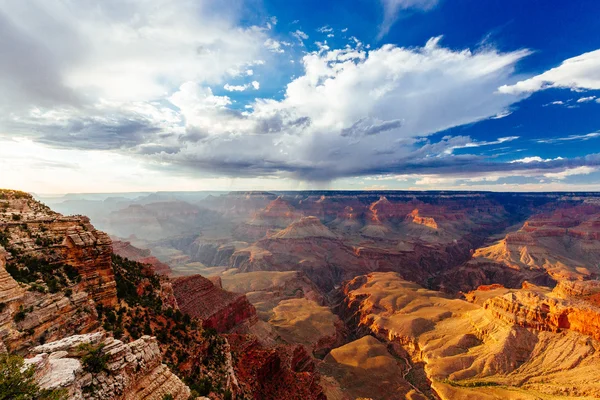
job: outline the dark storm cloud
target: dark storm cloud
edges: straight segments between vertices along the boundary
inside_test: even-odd
[[[110,150],[131,148],[146,143],[151,142],[162,132],[161,128],[154,125],[149,121],[143,118],[135,119],[125,116],[118,116],[113,115],[109,118],[101,117],[93,117],[71,118],[65,123],[33,124],[29,123],[11,122],[7,124],[9,132],[20,133],[35,140],[40,143],[58,148],[88,150]]]
[[[350,163],[339,162],[352,156],[352,146],[327,149],[327,156],[322,159],[301,160],[282,157],[277,157],[276,147],[271,150],[273,157],[264,157],[265,152],[240,142],[236,143],[232,136],[212,139],[205,149],[202,144],[197,151],[172,154],[165,158],[161,156],[161,161],[170,163],[173,168],[180,168],[192,174],[202,171],[233,177],[248,177],[285,175],[297,179],[308,181],[329,181],[339,178],[378,175],[407,175],[430,174],[451,176],[456,175],[477,177],[493,173],[522,174],[544,174],[584,166],[600,166],[600,153],[572,159],[559,159],[543,162],[493,162],[487,157],[472,154],[454,155],[450,153],[453,148],[460,147],[469,142],[469,137],[450,137],[435,143],[424,143],[417,141],[414,148],[401,154],[398,149],[388,152],[382,152],[382,156],[374,159]],[[245,147],[243,152],[233,150]],[[231,151],[223,153],[229,147]],[[404,141],[401,146],[408,146]]]

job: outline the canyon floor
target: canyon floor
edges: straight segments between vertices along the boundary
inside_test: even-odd
[[[20,192],[3,191],[0,200],[0,303],[0,351],[20,354],[36,365],[40,382],[67,389],[71,398],[87,398],[93,380],[81,365],[81,354],[59,341],[87,341],[133,361],[141,339],[156,347],[140,368],[114,359],[94,398],[110,398],[102,394],[116,387],[115,398],[160,398],[167,393],[185,399],[190,393],[214,398],[299,399],[577,399],[600,398],[600,280],[600,195],[580,193],[376,192],[301,192],[163,193],[129,198],[72,196],[42,200],[53,210]],[[50,379],[66,365],[74,366],[65,380]],[[162,381],[148,395],[149,376],[161,376]],[[57,268],[62,272],[58,280],[46,273]]]

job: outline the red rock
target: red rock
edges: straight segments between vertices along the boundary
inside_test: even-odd
[[[230,330],[237,325],[251,318],[255,318],[256,312],[255,308],[250,304],[245,295],[226,291],[217,287],[209,280],[199,275],[194,275],[188,277],[178,278],[173,281],[173,291],[180,310],[184,313],[188,314],[193,317],[201,319],[204,327],[216,329],[219,332],[225,332]]]
[[[319,384],[319,375],[315,370],[314,361],[302,346],[280,346],[274,349],[268,349],[261,346],[256,339],[245,335],[227,335],[235,363],[234,368],[239,382],[244,391],[251,393],[254,399],[276,400],[325,400],[326,398]]]

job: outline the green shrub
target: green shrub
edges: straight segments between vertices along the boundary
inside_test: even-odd
[[[67,392],[64,390],[41,390],[35,381],[33,376],[35,371],[33,367],[24,368],[24,360],[18,355],[0,354],[0,400],[67,400]]]
[[[474,388],[479,387],[487,387],[500,386],[498,383],[490,381],[465,381],[461,382],[448,379],[444,379],[442,382],[446,384],[448,384],[454,387]]]
[[[93,374],[97,374],[107,370],[107,363],[109,359],[109,355],[103,353],[104,344],[101,344],[95,347],[90,344],[83,344],[79,346],[79,350],[86,353],[81,359],[84,370]]]
[[[19,305],[19,311],[16,313],[15,314],[13,318],[16,323],[20,322],[24,320],[27,314],[28,313],[32,311],[33,311],[33,307],[30,307],[26,309],[21,305],[20,307]]]

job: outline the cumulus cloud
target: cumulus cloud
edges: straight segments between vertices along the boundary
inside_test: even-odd
[[[252,87],[256,90],[260,89],[260,85],[258,81],[251,81],[253,82],[247,84],[241,85],[235,85],[225,84],[223,88],[227,91],[234,92],[241,92]]]
[[[387,34],[398,18],[400,13],[405,10],[415,10],[426,11],[431,9],[438,4],[439,0],[380,0],[383,7],[384,17],[379,29],[378,39],[382,39]]]
[[[223,88],[227,91],[233,92],[234,91],[244,91],[248,88],[247,87],[246,85],[235,85],[225,84]]]
[[[596,50],[566,60],[559,66],[534,77],[520,81],[513,85],[503,85],[498,89],[500,93],[511,94],[515,94],[532,93],[541,90],[552,88],[566,88],[574,90],[595,90],[600,89],[600,50]]]
[[[571,160],[534,158],[516,163],[492,162],[477,154],[455,154],[455,149],[474,149],[518,140],[515,135],[479,142],[466,136],[448,136],[434,141],[428,136],[452,127],[508,115],[511,104],[519,98],[497,94],[497,88],[513,79],[515,64],[529,54],[528,50],[501,52],[489,46],[475,51],[444,48],[438,36],[421,47],[406,48],[386,45],[370,50],[355,38],[352,46],[332,49],[324,44],[316,51],[305,53],[301,60],[303,72],[286,86],[281,99],[255,99],[244,107],[235,104],[236,92],[261,89],[258,80],[243,84],[227,84],[228,78],[254,76],[254,70],[271,51],[265,29],[235,27],[225,13],[217,23],[197,24],[202,15],[161,0],[147,0],[165,5],[167,11],[182,14],[182,26],[176,31],[167,28],[162,15],[141,14],[139,24],[131,26],[137,2],[122,8],[109,1],[103,4],[94,18],[81,12],[56,10],[74,44],[64,45],[69,66],[39,52],[41,59],[50,58],[48,82],[47,91],[23,94],[27,107],[3,115],[0,123],[9,131],[56,148],[112,151],[190,176],[205,173],[235,177],[274,176],[313,181],[327,181],[343,177],[389,174],[408,176],[424,175],[429,183],[468,172],[472,178],[489,181],[511,173],[546,174],[574,174],[567,171],[586,166],[594,169],[600,157]],[[105,49],[101,39],[93,37],[80,20],[90,23],[112,43]],[[39,41],[59,39],[45,37],[35,30],[29,37]],[[226,95],[215,94],[211,88],[217,85],[230,92]],[[293,33],[300,42],[309,36],[299,30]],[[106,22],[108,13],[116,14],[116,24]],[[588,140],[595,136],[570,137],[563,140]],[[181,51],[185,66],[175,65]],[[11,77],[18,83],[19,72],[10,70]],[[34,3],[40,9],[46,3]],[[75,51],[79,42],[84,48]]]
[[[336,49],[309,53],[303,59],[305,74],[288,84],[283,101],[257,100],[248,111],[238,115],[228,115],[228,124],[214,117],[201,126],[212,133],[197,146],[188,146],[167,159],[191,169],[205,168],[239,176],[257,174],[285,174],[299,179],[328,180],[346,176],[363,175],[407,169],[421,170],[466,168],[475,161],[483,163],[482,159],[470,155],[452,156],[453,149],[497,144],[518,139],[508,136],[487,142],[476,142],[467,137],[445,138],[438,142],[430,142],[421,137],[450,127],[487,118],[506,110],[508,98],[494,94],[497,83],[511,74],[515,62],[526,55],[526,51],[505,54],[490,50],[473,53],[469,51],[451,51],[440,46],[437,37],[418,50],[385,46],[367,53],[359,48]],[[437,110],[433,115],[425,110]]]
[[[138,102],[134,110],[130,102],[116,101],[111,105],[99,103],[77,111],[70,109],[40,109],[39,113],[14,118],[9,122],[36,139],[58,146],[83,146],[124,150],[150,161],[159,154],[160,165],[167,165],[194,173],[200,170],[232,176],[287,176],[301,180],[324,181],[342,177],[404,171],[452,171],[458,168],[469,168],[474,162],[486,164],[480,156],[452,154],[457,148],[473,148],[516,140],[514,136],[486,142],[472,140],[467,137],[449,137],[431,143],[426,136],[449,128],[489,118],[504,113],[515,99],[495,93],[498,86],[512,77],[515,63],[530,53],[526,50],[502,53],[490,47],[476,51],[447,49],[440,44],[441,38],[432,38],[423,47],[405,48],[387,45],[368,51],[360,43],[340,49],[323,49],[305,54],[302,60],[304,72],[287,85],[282,100],[257,99],[241,112],[230,97],[215,95],[205,81],[191,80],[181,84],[178,89],[158,101]],[[242,87],[227,84],[225,88],[235,92]],[[240,86],[260,88],[259,81]]]

